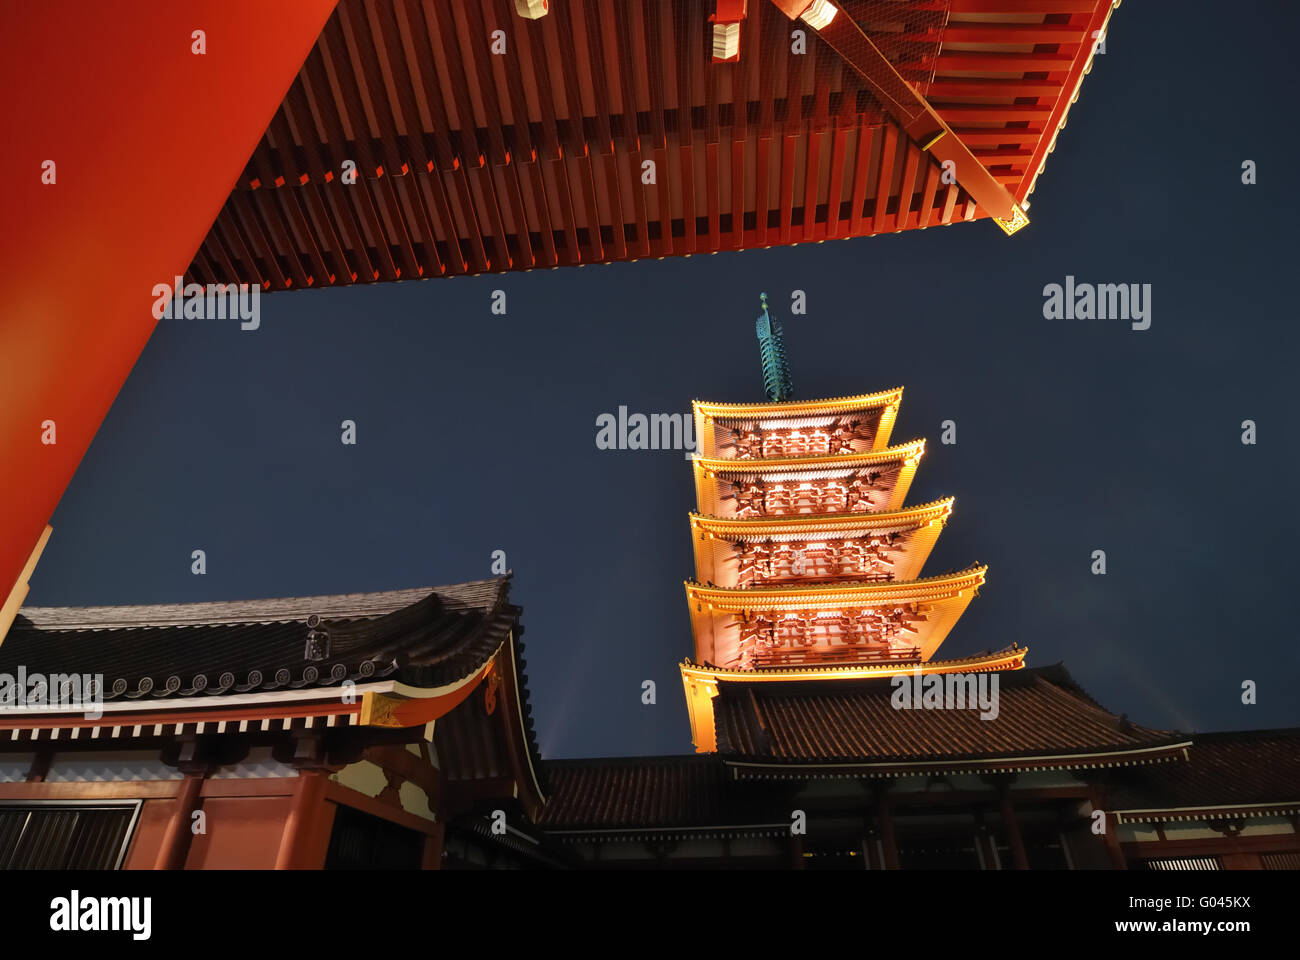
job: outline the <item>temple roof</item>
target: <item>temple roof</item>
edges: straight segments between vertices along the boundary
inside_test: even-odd
[[[1300,728],[1195,735],[1189,762],[1155,772],[1141,768],[1123,772],[1108,791],[1107,798],[1122,822],[1280,816],[1300,813]]]
[[[552,792],[538,825],[550,830],[578,829],[658,828],[694,824],[717,824],[725,821],[722,787],[725,773],[717,758],[709,756],[645,757],[546,761],[545,769]]]
[[[520,608],[509,601],[510,575],[458,584],[370,593],[223,602],[87,607],[22,608],[0,652],[0,673],[102,675],[105,687],[101,715],[34,704],[0,714],[0,725],[16,739],[52,740],[90,730],[85,739],[143,730],[203,733],[208,720],[219,733],[232,721],[243,731],[254,721],[263,730],[345,725],[429,730],[443,759],[441,769],[449,781],[511,775],[525,808],[536,810],[545,799],[524,669]],[[456,709],[489,678],[476,709]],[[347,680],[357,685],[354,698],[340,698],[338,686]]]
[[[732,756],[714,755],[547,761],[544,767],[554,790],[539,823],[548,833],[615,839],[642,839],[652,835],[684,836],[722,830],[760,832],[763,826],[762,798],[726,788],[727,780],[750,779]],[[1149,759],[1174,759],[1108,771],[1107,800],[1112,804],[1166,802],[1158,816],[1131,809],[1116,810],[1121,822],[1282,815],[1300,805],[1300,729],[1172,736],[1181,743],[1192,742],[1185,750],[1178,745]],[[1023,672],[1028,696],[1064,724],[1066,716],[1086,718],[1082,738],[1098,742],[1119,741],[1109,760],[1116,762],[1136,762],[1125,751],[1168,735],[1132,725],[1126,735],[1118,731],[1123,721],[1096,706],[1059,666]],[[942,752],[948,731],[941,710],[923,713],[916,742]],[[1033,744],[1027,732],[1014,745],[1019,770],[1043,766],[1050,756],[1026,763],[1021,752],[1025,746],[1053,746],[1069,736],[1041,734]],[[807,765],[791,770],[797,776],[818,776]],[[1107,766],[1105,758],[1097,757],[1075,766]],[[880,736],[898,736],[897,726],[890,722]],[[925,773],[925,769],[902,770],[898,774]],[[946,755],[955,760],[964,756],[955,750]]]
[[[570,834],[572,839],[640,839],[741,831],[755,834],[789,825],[764,822],[788,800],[775,781],[765,794],[762,781],[1003,773],[1053,769],[1105,769],[1105,800],[1122,822],[1283,816],[1300,811],[1300,728],[1191,735],[1136,725],[1098,705],[1060,664],[999,675],[999,716],[987,721],[971,710],[900,710],[891,706],[892,687],[887,681],[761,685],[721,682],[716,697],[719,752],[711,755],[549,761],[545,766],[554,791],[539,824],[551,834]],[[746,781],[746,787],[727,788],[730,781]]]
[[[375,592],[249,600],[137,605],[23,607],[15,629],[24,624],[41,630],[94,630],[150,627],[237,624],[264,624],[302,620],[313,614],[329,619],[351,620],[378,617],[409,606],[436,593],[447,607],[481,608],[494,606],[499,597],[505,577],[439,587],[425,587]]]
[[[509,603],[509,576],[453,585],[371,593],[222,602],[84,607],[24,607],[0,649],[0,673],[14,674],[20,664],[29,673],[103,674],[105,702],[121,699],[210,696],[247,692],[325,687],[345,681],[364,682],[389,677],[417,687],[434,687],[461,679],[480,669],[512,633],[518,637],[520,608]],[[330,654],[317,663],[304,659],[312,615],[321,619],[316,629],[329,633]]]
[[[791,765],[852,768],[860,776],[884,775],[909,770],[956,773],[966,770],[1014,770],[1038,767],[1090,767],[1146,763],[1180,754],[1189,739],[1180,733],[1143,728],[1108,712],[1084,693],[1061,665],[986,675],[999,677],[998,713],[995,719],[982,719],[979,709],[897,709],[891,702],[895,686],[888,680],[753,685],[720,682],[714,706],[718,752],[729,762],[742,765],[739,775],[778,775],[779,768]]]

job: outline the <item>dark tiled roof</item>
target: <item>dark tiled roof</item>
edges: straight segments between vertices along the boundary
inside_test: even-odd
[[[106,700],[183,697],[329,686],[347,680],[364,682],[390,676],[412,685],[429,687],[459,680],[481,667],[514,627],[517,636],[519,608],[508,603],[509,577],[453,585],[373,593],[232,602],[134,606],[22,608],[0,650],[0,672],[13,674],[23,665],[28,673],[103,674]],[[315,661],[306,657],[311,615],[321,618],[315,629],[328,635],[326,656]]]
[[[1135,768],[1124,772],[1108,790],[1107,800],[1118,810],[1167,811],[1190,807],[1270,804],[1300,806],[1300,728],[1293,729],[1214,733],[1195,735],[1188,762],[1163,766],[1158,770]]]
[[[723,767],[714,755],[581,760],[557,760],[545,762],[545,772],[552,792],[538,824],[550,830],[644,828],[718,824],[726,820],[723,802]]]
[[[897,763],[1028,756],[1056,756],[1131,749],[1180,742],[1180,735],[1130,724],[1103,709],[1085,694],[1060,666],[999,673],[999,712],[996,719],[984,720],[977,709],[897,709],[890,704],[894,688],[888,679],[779,684],[722,682],[714,705],[718,751],[729,759],[795,763]]]

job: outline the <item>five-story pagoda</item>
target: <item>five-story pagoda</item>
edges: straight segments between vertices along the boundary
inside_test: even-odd
[[[765,294],[756,324],[768,402],[729,404],[694,401],[693,409],[699,452],[692,458],[698,511],[690,515],[697,579],[686,583],[696,656],[681,665],[694,743],[699,753],[715,750],[713,702],[721,684],[830,682],[915,673],[994,671],[1023,667],[1026,650],[1019,647],[957,660],[935,661],[932,657],[985,579],[986,568],[979,564],[957,573],[920,578],[921,569],[952,509],[952,498],[907,508],[902,505],[925,448],[923,439],[890,446],[890,437],[901,401],[902,388],[871,394],[822,400],[793,401],[780,324],[769,314]]]

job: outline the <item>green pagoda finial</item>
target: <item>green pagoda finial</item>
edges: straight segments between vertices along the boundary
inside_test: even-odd
[[[793,391],[782,336],[783,331],[781,325],[769,315],[766,293],[761,293],[761,302],[762,314],[756,321],[756,332],[760,345],[761,363],[766,393],[770,401],[783,401],[791,398]]]

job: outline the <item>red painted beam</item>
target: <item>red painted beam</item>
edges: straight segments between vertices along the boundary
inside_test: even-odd
[[[1041,14],[1092,12],[1097,7],[1097,0],[951,0],[951,10],[955,13],[983,13],[1008,14],[1015,13]],[[942,9],[942,4],[937,4],[935,9]]]
[[[855,21],[847,15],[836,15],[816,32],[867,84],[886,109],[898,122],[907,135],[941,162],[951,161],[956,179],[978,204],[998,218],[1011,220],[1016,202],[998,178],[992,176],[929,104],[900,74]],[[775,4],[790,16],[802,14],[809,7],[809,0],[772,0]],[[880,230],[878,208],[873,230]],[[1023,67],[1028,70],[1045,68]]]
[[[48,0],[7,6],[0,36],[0,87],[13,93],[6,106],[6,144],[0,152],[0,182],[5,183],[5,228],[0,235],[0,469],[5,522],[0,529],[0,598],[15,582],[108,409],[155,326],[152,287],[185,272],[335,5],[333,0],[307,0],[269,6],[255,0],[120,0],[112,4]],[[45,161],[54,161],[54,183],[41,182]],[[204,53],[195,53],[195,30],[203,30]]]

